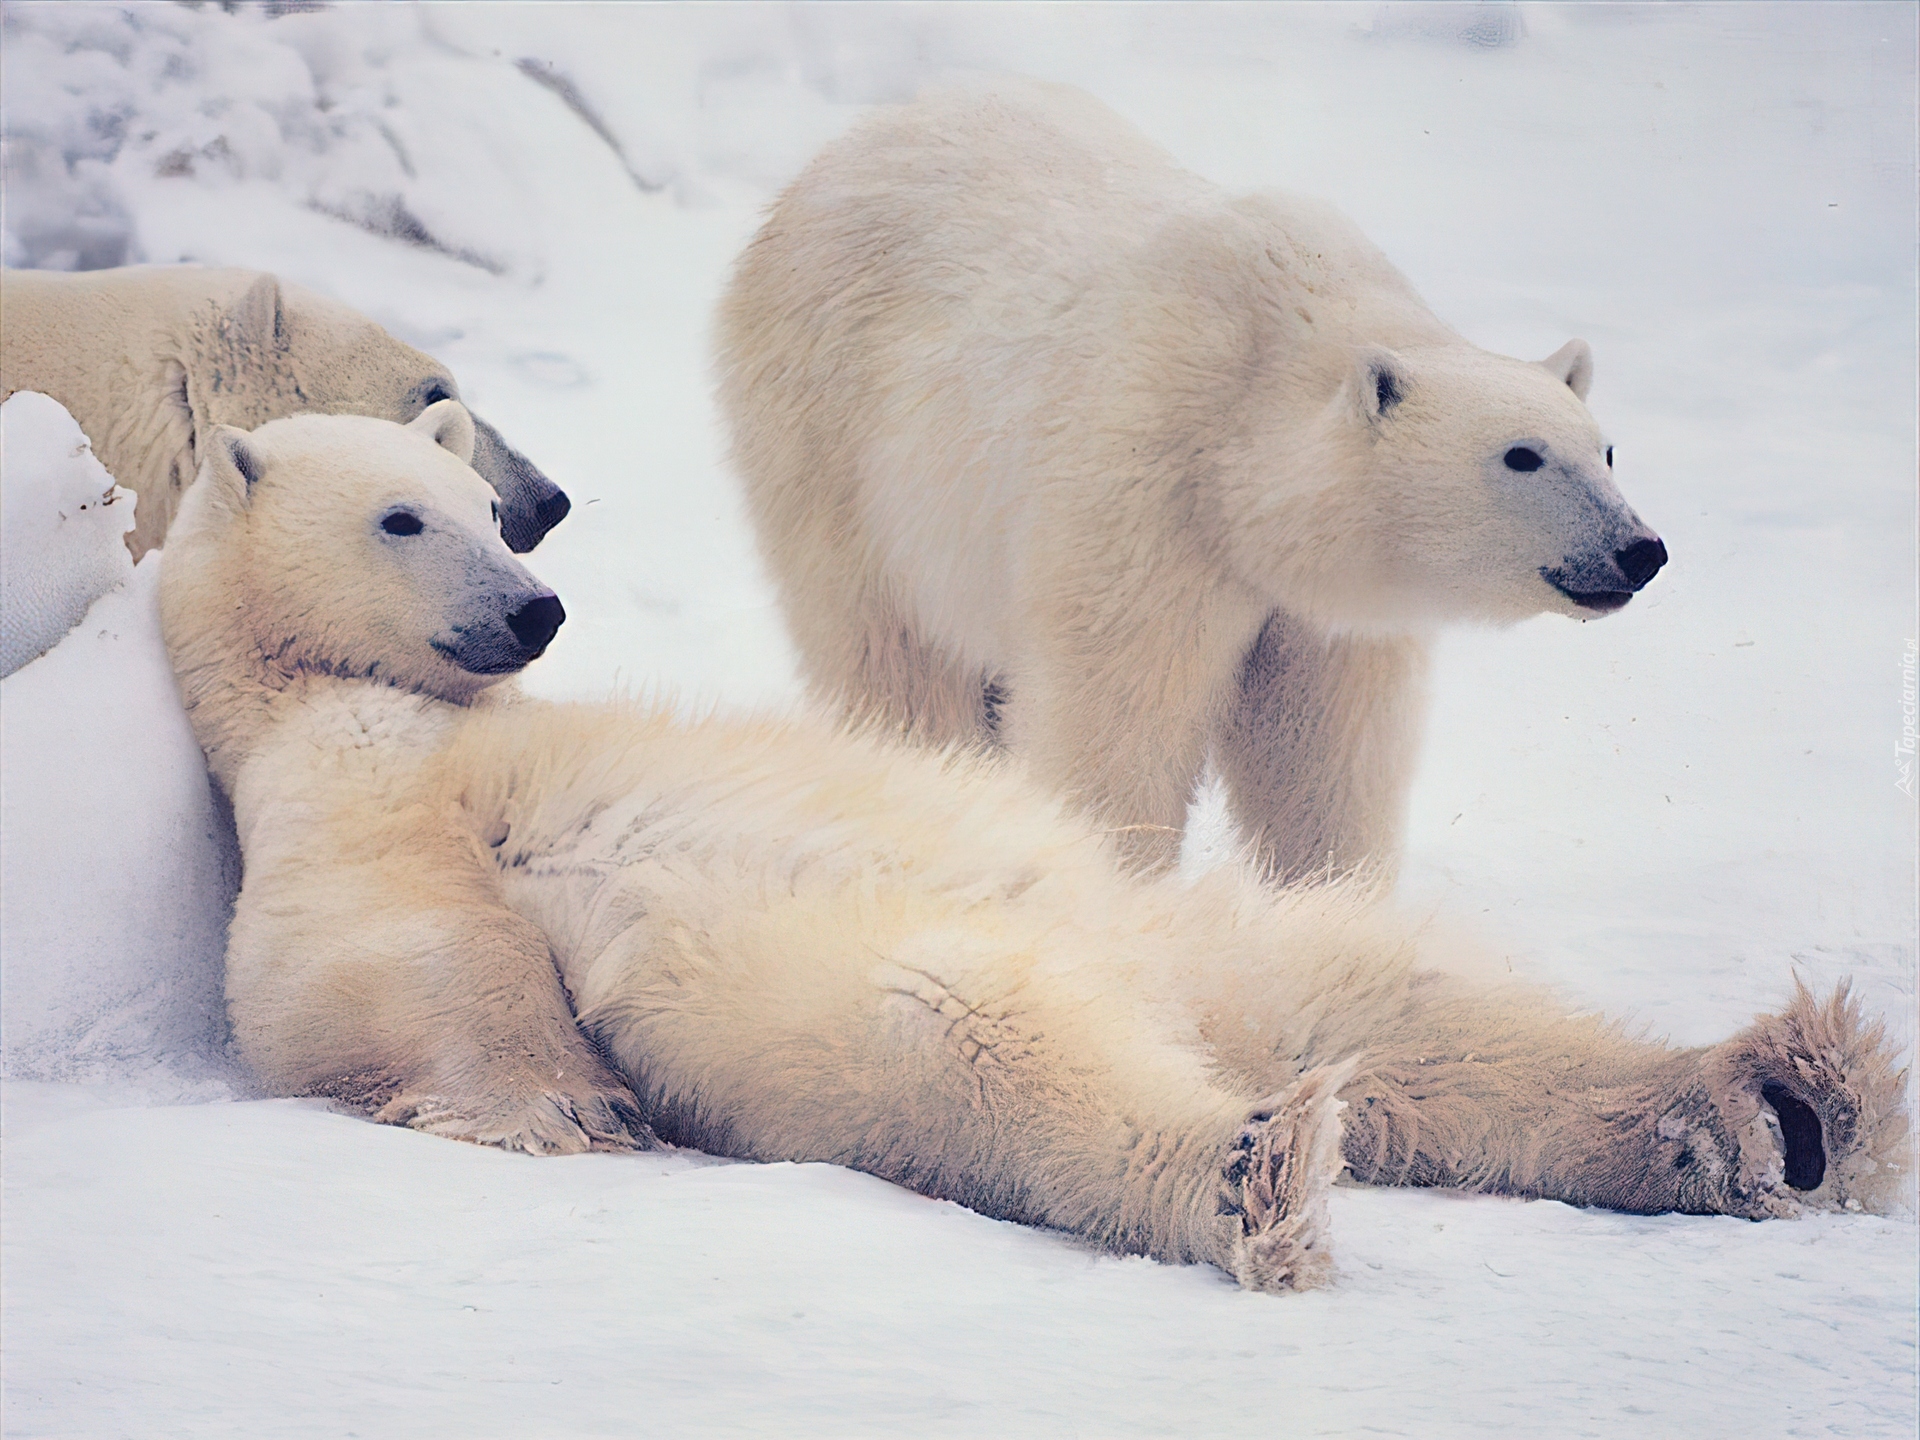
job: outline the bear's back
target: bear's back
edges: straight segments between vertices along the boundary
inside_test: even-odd
[[[1219,208],[1224,197],[1091,98],[1063,87],[1009,81],[989,89],[940,90],[908,106],[879,110],[822,152],[779,201],[766,229],[742,261],[750,269],[756,249],[775,250],[800,292],[790,296],[796,305],[885,310],[914,305],[972,310],[977,316],[1016,320],[1048,297],[1067,300],[1158,221],[1180,212]]]

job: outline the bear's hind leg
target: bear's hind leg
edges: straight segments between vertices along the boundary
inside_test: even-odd
[[[594,989],[580,1020],[624,1072],[669,1140],[747,1159],[842,1164],[997,1218],[1062,1230],[1112,1253],[1146,1255],[1168,1263],[1211,1262],[1253,1289],[1308,1288],[1330,1273],[1326,1194],[1339,1169],[1339,1091],[1346,1067],[1287,1074],[1260,1088],[1221,1085],[1214,1067],[1164,1017],[1095,964],[1050,964],[1050,947],[1079,938],[1070,926],[1044,924],[1030,951],[996,925],[984,934],[930,922],[903,933],[874,927],[871,897],[803,885],[770,911],[736,904],[727,893],[686,892],[704,902],[678,912],[668,892],[650,891],[647,922],[621,954],[594,961]]]
[[[1824,1001],[1798,987],[1787,1005],[1718,1045],[1684,1050],[1636,1038],[1599,1016],[1570,1014],[1552,992],[1520,984],[1488,986],[1434,970],[1413,969],[1414,937],[1368,909],[1356,891],[1321,886],[1274,895],[1268,923],[1218,937],[1206,983],[1182,982],[1214,1063],[1231,1084],[1249,1093],[1280,1089],[1304,1068],[1360,1058],[1341,1095],[1347,1105],[1342,1150],[1355,1179],[1378,1185],[1447,1186],[1555,1199],[1640,1213],[1790,1214],[1804,1208],[1884,1210],[1898,1199],[1910,1162],[1904,1069],[1881,1024],[1869,1023],[1844,986]]]
[[[1630,1039],[1598,1021],[1550,1015],[1536,1002],[1503,1007],[1495,997],[1456,992],[1395,1033],[1380,1033],[1346,1096],[1352,1107],[1344,1152],[1356,1176],[1371,1183],[1457,1185],[1648,1213],[1734,1214],[1755,1218],[1796,1214],[1803,1208],[1885,1208],[1905,1168],[1904,1078],[1879,1026],[1868,1026],[1843,990],[1820,1005],[1803,988],[1781,1015],[1766,1016],[1719,1046],[1684,1051]]]
[[[1866,1025],[1844,982],[1823,1004],[1799,983],[1782,1013],[1758,1016],[1750,1027],[1710,1051],[1706,1067],[1711,1095],[1739,1141],[1739,1162],[1734,1184],[1763,1204],[1768,1196],[1815,1208],[1884,1211],[1902,1196],[1902,1177],[1911,1171],[1909,1120],[1903,1105],[1907,1072],[1897,1067],[1881,1023]]]

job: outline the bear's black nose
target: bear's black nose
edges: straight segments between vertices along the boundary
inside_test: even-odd
[[[534,508],[539,529],[542,534],[550,530],[566,517],[571,508],[571,501],[564,491],[556,489],[553,494],[540,501]]]
[[[565,619],[565,611],[557,595],[547,594],[534,599],[507,616],[507,623],[518,641],[535,657],[543,652]]]
[[[1614,559],[1631,587],[1637,591],[1650,581],[1667,561],[1668,555],[1663,542],[1656,537],[1637,541],[1615,553]]]

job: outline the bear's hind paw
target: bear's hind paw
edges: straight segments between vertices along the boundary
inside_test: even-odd
[[[1255,1111],[1235,1141],[1223,1172],[1220,1211],[1232,1228],[1227,1268],[1245,1288],[1265,1291],[1314,1288],[1331,1277],[1328,1198],[1341,1164],[1339,1154],[1341,1101],[1337,1097],[1355,1065],[1350,1061],[1307,1071],[1288,1091]]]
[[[1763,1016],[1712,1053],[1708,1069],[1718,1108],[1738,1140],[1739,1156],[1727,1209],[1755,1217],[1796,1214],[1802,1209],[1886,1211],[1898,1203],[1913,1161],[1905,1099],[1907,1075],[1881,1023],[1870,1023],[1844,983],[1822,1002],[1799,983],[1782,1013]]]

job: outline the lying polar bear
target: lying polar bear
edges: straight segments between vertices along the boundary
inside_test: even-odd
[[[494,532],[464,410],[447,400],[405,427],[366,418],[306,417],[215,433],[168,544],[162,598],[165,635],[196,734],[235,808],[245,867],[228,956],[229,1008],[239,1048],[272,1088],[354,1100],[385,1121],[538,1153],[647,1144],[651,1134],[735,1157],[841,1163],[996,1216],[1071,1231],[1113,1251],[1217,1264],[1254,1289],[1312,1286],[1329,1274],[1326,1191],[1343,1163],[1365,1181],[1484,1189],[1638,1210],[1784,1216],[1804,1207],[1878,1207],[1896,1194],[1906,1120],[1889,1047],[1842,992],[1821,1004],[1805,993],[1721,1045],[1684,1051],[1636,1041],[1524,989],[1488,990],[1417,968],[1411,936],[1337,886],[1271,893],[1251,875],[1219,871],[1191,885],[1126,876],[1106,842],[1003,764],[971,754],[933,754],[811,720],[677,718],[643,706],[536,704],[497,682],[542,653],[564,613]]]
[[[77,420],[108,472],[139,497],[135,528],[127,543],[135,560],[161,544],[213,424],[253,425],[301,412],[366,414],[393,420],[411,419],[432,402],[459,394],[448,369],[345,306],[257,271],[181,265],[131,267],[74,274],[8,270],[0,278],[5,323],[0,332],[0,401],[19,391],[38,391],[59,400]],[[511,549],[529,551],[571,508],[567,496],[489,426],[476,420],[476,468],[499,496],[501,527]]]

